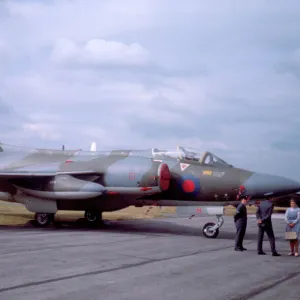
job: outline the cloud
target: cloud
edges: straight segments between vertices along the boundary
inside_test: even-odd
[[[105,1],[90,0],[88,6],[84,0],[72,0],[27,1],[14,0],[0,3],[0,95],[5,104],[0,103],[0,113],[4,135],[0,138],[11,143],[43,147],[60,148],[63,143],[68,148],[88,148],[92,140],[103,148],[123,147],[127,148],[174,147],[178,144],[199,148],[199,151],[211,150],[234,165],[264,172],[281,174],[300,180],[299,129],[300,90],[299,51],[300,4],[293,0],[282,2],[258,1],[216,1],[212,3],[196,0],[182,2],[149,0]]]
[[[0,38],[0,75],[4,73],[11,63],[12,57],[11,49],[10,48],[7,42],[1,39],[1,36]]]
[[[122,66],[142,66],[148,63],[149,59],[149,52],[137,43],[133,43],[128,45],[115,41],[108,41],[101,39],[94,39],[90,40],[83,45],[77,45],[71,40],[64,39],[56,42],[53,49],[52,58],[56,63],[64,65],[75,66],[97,67]]]
[[[287,74],[289,74],[293,76],[298,79],[300,79],[300,45],[299,48],[295,50],[286,57],[280,62],[278,63],[277,68],[278,73]]]
[[[54,132],[57,130],[56,126],[51,125],[53,124],[45,123],[25,123],[23,126],[24,131],[28,136],[29,137],[33,137],[38,136],[42,138],[42,139],[53,140],[57,140],[61,138],[61,135],[62,134]]]
[[[27,118],[19,115],[18,114],[10,104],[5,101],[0,96],[0,125],[2,129],[1,132],[0,141],[9,143],[13,141],[14,142],[16,141],[15,138],[12,138],[15,134],[18,138],[21,134],[20,129],[22,128],[23,124],[23,122],[26,122]]]
[[[28,138],[33,137],[31,138],[38,137],[44,140],[51,141],[61,141],[62,135],[57,124],[63,121],[60,115],[50,114],[45,113],[41,112],[42,113],[37,113],[28,115],[28,120],[22,124],[22,126],[24,133]]]

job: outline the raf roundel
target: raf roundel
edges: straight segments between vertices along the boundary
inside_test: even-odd
[[[183,187],[184,192],[189,193],[191,193],[195,191],[195,185],[193,180],[192,180],[186,179],[188,180],[184,180],[182,184],[182,189]]]
[[[181,183],[181,188],[184,193],[196,196],[200,191],[200,179],[190,174],[186,174],[182,176]]]

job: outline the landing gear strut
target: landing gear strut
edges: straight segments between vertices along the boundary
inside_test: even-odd
[[[102,224],[102,212],[94,211],[86,211],[84,216],[86,220],[88,223],[93,225],[96,224]]]
[[[223,225],[224,221],[223,216],[221,215],[217,215],[217,223],[206,223],[203,228],[203,235],[207,238],[215,238],[218,236],[219,232],[219,228]]]
[[[37,226],[41,227],[45,227],[50,224],[54,221],[54,215],[56,214],[48,213],[36,213],[35,216],[35,222]]]

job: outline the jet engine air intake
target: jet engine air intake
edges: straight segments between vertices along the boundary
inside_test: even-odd
[[[142,157],[136,157],[132,156],[121,160],[120,160],[109,166],[103,178],[103,185],[108,188],[108,193],[121,193],[138,197],[142,195],[160,193],[169,189],[171,178],[171,174],[167,164]]]
[[[171,177],[171,173],[167,164],[161,163],[158,168],[158,184],[161,190],[164,191],[168,190],[168,189],[170,185]]]

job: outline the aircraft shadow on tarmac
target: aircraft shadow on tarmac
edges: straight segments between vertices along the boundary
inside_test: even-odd
[[[140,220],[142,219],[134,220],[110,221],[104,220],[105,224],[96,226],[87,224],[85,220],[81,218],[75,221],[63,221],[57,222],[45,228],[36,228],[33,220],[26,223],[26,224],[17,226],[5,225],[0,225],[0,229],[11,230],[44,230],[48,231],[51,230],[73,230],[88,231],[92,230],[95,231],[119,233],[132,234],[147,234],[151,235],[160,234],[181,235],[188,236],[197,236],[202,237],[207,240],[202,233],[202,226],[196,227],[191,227],[174,223],[169,221],[157,220]],[[232,228],[231,232],[224,230],[226,229],[221,230],[217,239],[227,239],[234,240],[235,236],[235,228]],[[255,229],[255,232],[246,232],[245,240],[257,240],[257,233]],[[277,240],[282,238],[281,237],[276,237]]]

